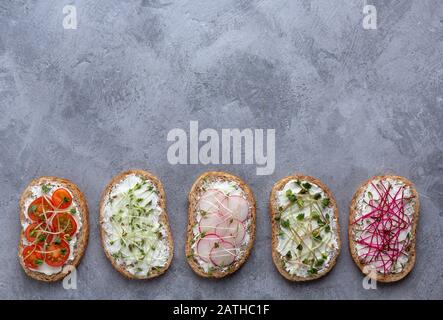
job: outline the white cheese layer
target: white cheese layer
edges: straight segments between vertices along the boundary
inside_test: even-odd
[[[322,200],[327,198],[326,193],[318,186],[311,182],[300,180],[291,180],[286,184],[282,190],[277,192],[277,200],[278,206],[282,209],[279,219],[279,229],[278,242],[276,250],[280,253],[285,270],[290,274],[295,276],[304,277],[325,272],[329,267],[332,260],[337,253],[338,249],[338,224],[334,212],[333,207],[329,205],[325,206],[322,205]],[[309,183],[310,187],[306,191],[302,191],[302,184]],[[294,195],[297,201],[291,201],[288,197],[288,193]],[[313,199],[315,194],[318,199]],[[306,193],[300,194],[301,191]]]
[[[411,188],[407,186],[400,180],[390,178],[382,180],[375,180],[368,184],[361,194],[357,202],[355,222],[375,209],[369,205],[370,201],[375,204],[381,200],[379,192],[382,192],[383,188],[380,184],[382,182],[387,189],[390,185],[391,186],[389,194],[393,198],[396,194],[399,199],[401,196],[402,188],[404,198],[410,198],[412,195]],[[398,240],[399,244],[404,244],[408,242],[411,236],[412,224],[412,221],[414,213],[414,199],[404,201],[404,212],[405,216],[411,223],[399,233]],[[372,233],[360,230],[373,221],[372,219],[363,219],[355,223],[357,224],[353,229],[353,233],[354,241],[372,236]],[[398,273],[402,271],[409,259],[408,255],[405,251],[398,258],[393,266],[386,273]],[[381,273],[385,273],[385,270],[382,266],[383,262],[389,260],[388,254],[382,254],[380,258],[375,261],[371,262],[374,268]],[[369,248],[367,245],[356,243],[355,246],[356,254],[360,257],[364,257],[369,252]],[[373,238],[373,242],[379,240],[381,243],[381,239]],[[374,186],[373,185],[377,186],[377,190]]]
[[[69,212],[70,209],[74,208],[77,213],[72,215],[77,224],[77,230],[75,235],[68,241],[70,249],[70,254],[67,262],[74,260],[74,251],[76,247],[77,241],[77,233],[81,230],[82,226],[82,220],[81,215],[79,212],[79,206],[76,202],[70,190],[64,186],[60,184],[55,183],[45,184],[49,189],[49,193],[44,193],[42,188],[43,184],[30,187],[31,193],[31,197],[27,198],[25,202],[25,221],[21,224],[24,231],[33,221],[29,218],[28,213],[28,207],[33,201],[39,197],[44,196],[51,198],[53,192],[60,188],[67,190],[71,196],[72,200],[72,203],[70,207],[64,210],[59,210],[62,212]],[[47,275],[51,275],[56,274],[62,271],[63,267],[56,267],[50,266],[45,263],[43,263],[37,267],[39,268],[28,268],[31,270],[43,273]],[[22,241],[25,247],[30,244],[25,237]]]
[[[103,222],[102,226],[105,232],[105,248],[118,264],[130,273],[139,277],[147,277],[151,271],[165,266],[171,253],[168,244],[168,238],[167,227],[161,221],[161,215],[165,214],[159,203],[158,191],[151,181],[132,173],[113,186],[105,201]]]

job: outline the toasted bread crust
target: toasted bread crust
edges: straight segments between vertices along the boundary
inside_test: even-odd
[[[187,236],[185,250],[188,263],[195,273],[202,277],[209,278],[222,278],[231,274],[238,270],[245,262],[249,256],[255,239],[256,227],[256,203],[251,189],[243,180],[236,176],[223,172],[210,171],[204,173],[198,177],[192,186],[188,196],[189,205],[188,210],[188,215]],[[195,208],[200,195],[198,190],[205,178],[212,178],[229,181],[235,181],[243,190],[251,207],[251,222],[249,230],[250,239],[248,245],[242,258],[234,263],[226,272],[220,271],[215,271],[210,274],[206,273],[192,257],[192,245],[191,241],[194,237],[192,227],[196,223],[195,212]]]
[[[370,182],[374,180],[383,180],[388,178],[402,181],[406,186],[410,187],[413,196],[415,200],[412,226],[411,233],[411,247],[409,253],[409,259],[402,272],[395,274],[388,274],[386,275],[378,273],[373,277],[371,273],[368,276],[379,282],[394,282],[403,279],[413,269],[416,258],[416,230],[418,222],[420,205],[419,204],[419,196],[412,182],[403,177],[394,175],[381,175],[379,176],[375,176],[367,180],[363,183],[360,186],[356,191],[351,201],[349,209],[350,210],[348,231],[349,245],[350,252],[354,261],[362,273],[366,273],[363,270],[366,265],[361,263],[356,252],[355,245],[355,241],[352,233],[354,220],[357,213],[357,202]]]
[[[327,186],[317,179],[310,176],[299,174],[293,174],[295,175],[288,176],[276,182],[273,187],[270,194],[269,209],[272,228],[272,253],[273,261],[277,269],[284,278],[291,281],[308,281],[320,278],[329,273],[335,265],[341,250],[340,225],[339,222],[339,213],[335,198]],[[274,219],[278,212],[277,192],[283,189],[284,187],[289,181],[298,179],[308,181],[318,186],[323,190],[330,200],[330,203],[333,208],[334,215],[337,221],[337,228],[336,233],[337,237],[338,249],[329,266],[326,271],[318,274],[311,275],[307,277],[302,277],[290,274],[285,269],[282,263],[281,256],[277,250],[278,242],[279,223]]]
[[[24,263],[22,257],[23,248],[24,248],[22,241],[25,236],[23,228],[22,227],[18,249],[18,255],[20,264],[27,275],[34,279],[46,282],[54,282],[63,279],[71,270],[69,266],[73,267],[77,267],[86,249],[89,236],[89,214],[87,202],[84,195],[74,183],[66,179],[50,176],[43,176],[33,180],[25,189],[21,196],[19,203],[20,221],[22,226],[26,219],[25,214],[26,209],[25,204],[26,200],[31,196],[31,187],[41,185],[47,183],[53,183],[61,185],[70,191],[73,196],[73,200],[78,206],[78,214],[80,214],[82,219],[82,226],[77,235],[77,243],[74,249],[74,258],[72,261],[68,261],[63,267],[62,271],[58,273],[50,275],[30,270]]]
[[[162,184],[158,178],[149,172],[142,170],[128,170],[117,175],[109,182],[102,195],[99,209],[99,219],[101,239],[101,243],[106,256],[117,271],[124,276],[130,279],[140,279],[144,280],[157,277],[165,273],[168,269],[172,261],[174,248],[172,234],[170,230],[170,226],[166,208],[166,195]],[[124,267],[117,264],[115,260],[106,249],[105,241],[106,237],[106,233],[103,226],[104,222],[104,210],[107,197],[111,191],[112,187],[121,181],[127,176],[132,174],[145,178],[153,183],[158,190],[159,200],[159,205],[162,209],[162,213],[160,216],[160,220],[166,227],[169,251],[169,256],[165,266],[157,270],[151,270],[149,277],[143,277],[134,275],[127,271]]]

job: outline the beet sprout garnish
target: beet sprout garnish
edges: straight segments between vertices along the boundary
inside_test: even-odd
[[[405,213],[405,202],[412,197],[404,197],[405,186],[401,186],[394,194],[391,184],[386,187],[382,181],[379,181],[378,187],[371,182],[371,184],[378,194],[380,200],[366,203],[370,208],[370,212],[363,215],[354,221],[352,224],[360,223],[363,227],[357,231],[361,232],[356,242],[362,246],[362,254],[359,253],[360,260],[365,264],[372,264],[378,272],[385,273],[390,273],[395,271],[395,267],[398,260],[402,255],[407,255],[406,250],[410,242],[409,237],[402,241],[399,240],[401,231],[406,230],[411,226],[411,220]]]

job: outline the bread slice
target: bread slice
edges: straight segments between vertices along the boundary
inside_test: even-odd
[[[271,224],[272,224],[272,253],[273,261],[277,269],[284,278],[291,281],[307,281],[317,279],[327,274],[334,266],[339,255],[341,246],[339,216],[338,208],[334,197],[326,185],[321,182],[321,181],[310,176],[299,174],[293,174],[295,175],[288,176],[275,183],[271,191],[269,204]],[[321,269],[321,271],[317,273],[308,273],[304,275],[291,274],[285,267],[285,257],[278,251],[279,237],[279,233],[281,232],[282,224],[280,217],[282,212],[278,200],[278,192],[283,190],[288,183],[293,180],[305,181],[320,188],[324,193],[325,197],[329,198],[329,204],[327,205],[333,213],[329,218],[334,222],[330,228],[330,232],[332,232],[335,237],[337,248],[331,251],[331,257],[326,268]],[[292,259],[292,250],[291,255],[289,259]],[[303,220],[307,218],[304,216]]]
[[[223,172],[211,172],[201,174],[194,183],[189,193],[188,200],[189,200],[188,217],[187,235],[185,251],[188,263],[195,273],[202,277],[209,278],[222,278],[231,274],[238,270],[245,262],[250,254],[255,239],[256,225],[256,201],[250,188],[243,180],[236,176]],[[247,200],[249,210],[248,217],[244,222],[247,227],[245,227],[247,233],[249,237],[248,241],[239,246],[245,250],[228,266],[221,268],[216,266],[206,271],[202,266],[196,256],[193,248],[193,244],[196,236],[193,229],[196,224],[198,224],[196,207],[200,198],[205,191],[204,186],[208,183],[216,183],[231,182],[238,186],[243,198]]]
[[[83,194],[75,184],[69,180],[52,176],[43,176],[32,181],[25,189],[20,198],[19,206],[21,226],[26,222],[27,201],[33,196],[32,188],[41,186],[45,184],[55,184],[67,189],[70,191],[73,197],[73,203],[77,203],[77,214],[81,215],[82,225],[77,234],[77,241],[73,251],[74,259],[67,261],[61,272],[49,275],[36,271],[30,269],[24,264],[22,255],[24,247],[25,234],[23,228],[22,229],[18,249],[18,255],[20,264],[27,275],[34,279],[46,282],[54,282],[63,279],[66,275],[70,273],[72,267],[77,267],[86,249],[89,235],[89,215],[87,202],[85,197]]]
[[[103,248],[106,256],[116,270],[129,279],[150,279],[158,276],[166,272],[172,261],[174,248],[173,241],[166,209],[166,195],[162,184],[158,178],[149,172],[141,170],[128,170],[117,175],[111,180],[103,192],[100,203],[100,218],[99,216],[101,239]],[[116,259],[111,255],[106,246],[106,242],[107,236],[105,228],[105,206],[114,187],[130,175],[134,175],[152,183],[156,190],[157,190],[158,204],[161,210],[158,220],[164,227],[165,237],[168,255],[165,264],[161,267],[151,268],[146,275],[142,275],[131,273],[126,266],[122,264],[118,264]]]
[[[369,273],[367,275],[377,281],[384,282],[394,282],[402,279],[412,270],[416,259],[416,232],[419,215],[419,196],[412,182],[403,177],[394,175],[381,175],[379,176],[374,176],[363,183],[357,190],[354,195],[350,204],[349,226],[348,230],[349,246],[352,257],[354,261],[361,271],[366,274],[364,270],[366,265],[360,260],[356,250],[356,243],[354,235],[355,222],[358,208],[357,207],[358,200],[362,197],[364,192],[372,181],[377,180],[393,179],[401,182],[411,190],[413,210],[410,241],[410,245],[407,252],[408,252],[409,258],[401,272],[397,273],[392,273],[386,274],[378,272]]]

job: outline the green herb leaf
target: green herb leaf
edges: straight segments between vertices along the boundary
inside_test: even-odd
[[[43,184],[41,187],[43,193],[47,194],[52,188],[52,185],[50,184]]]
[[[299,244],[297,247],[298,250],[301,251],[303,250],[303,248],[302,244]]]
[[[301,185],[306,189],[309,190],[312,186],[309,182],[306,182]]]
[[[36,265],[42,265],[43,264],[43,260],[41,259],[35,259],[34,262]]]
[[[294,202],[296,201],[296,197],[293,193],[291,189],[288,189],[286,192],[286,196],[289,200],[290,202]]]
[[[32,205],[29,210],[33,213],[35,213],[37,209],[37,205]]]
[[[304,207],[304,203],[302,199],[297,199],[297,204],[300,209],[302,209]]]
[[[304,220],[304,216],[305,217],[304,213],[301,213],[297,215],[296,219],[300,221]]]
[[[327,225],[325,228],[325,232],[329,233],[331,230],[330,225]]]
[[[323,259],[319,259],[315,262],[315,266],[317,267],[321,267],[323,265],[324,261]]]
[[[286,228],[290,228],[290,224],[289,220],[285,220],[281,221],[281,223],[282,227]]]
[[[54,240],[55,245],[56,244],[60,244],[61,242],[61,238],[57,236]]]
[[[321,197],[321,193],[317,193],[313,195],[313,199],[315,200],[319,200]]]
[[[76,214],[77,212],[75,208],[71,208],[70,211],[71,214]]]
[[[322,201],[322,205],[323,207],[327,207],[330,203],[330,199],[328,198],[324,198]]]
[[[315,230],[312,234],[313,239],[319,241],[323,240],[322,239],[322,238],[319,231],[317,230]]]
[[[317,269],[312,267],[312,269],[311,267],[308,271],[309,274],[317,274],[318,272],[318,270]]]
[[[287,259],[291,259],[292,258],[292,254],[291,251],[288,251],[285,256]]]
[[[312,211],[310,215],[310,217],[314,220],[320,219],[319,218],[320,216],[318,212],[314,211]]]

